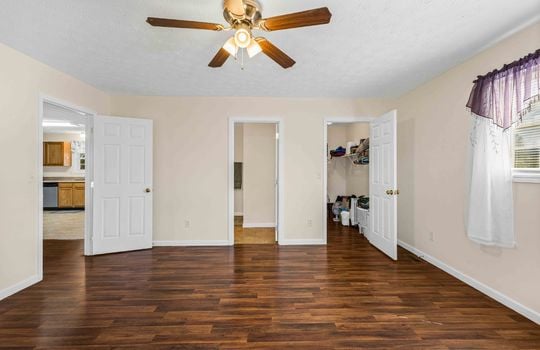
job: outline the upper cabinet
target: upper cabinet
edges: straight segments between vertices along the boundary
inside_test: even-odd
[[[43,166],[64,166],[68,167],[72,165],[72,161],[71,142],[44,142],[43,151]]]

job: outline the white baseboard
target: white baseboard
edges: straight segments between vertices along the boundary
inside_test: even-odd
[[[400,240],[399,239],[398,244],[405,249],[422,259],[428,262],[451,275],[472,287],[492,298],[509,308],[538,324],[540,324],[540,313],[537,312],[527,307],[504,294],[463,273],[434,257],[429,255],[418,249]]]
[[[37,274],[26,279],[0,291],[0,300],[4,299],[28,287],[41,281],[41,279]]]
[[[294,239],[288,240],[290,239],[285,239],[280,241],[279,240],[279,245],[326,245],[326,242],[322,239]]]
[[[175,247],[204,246],[231,246],[230,242],[227,240],[177,240],[173,241],[153,241],[153,247]]]
[[[243,228],[275,228],[277,224],[273,223],[243,223]]]

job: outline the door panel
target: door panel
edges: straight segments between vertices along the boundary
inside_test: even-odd
[[[94,220],[93,253],[100,254],[152,248],[152,120],[141,119],[99,116],[94,119],[94,187],[93,192],[94,202]]]
[[[392,111],[371,122],[370,148],[370,226],[368,238],[371,243],[390,257],[395,260],[397,259],[397,147],[397,111]]]

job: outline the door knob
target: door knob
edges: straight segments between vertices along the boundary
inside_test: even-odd
[[[150,193],[151,191],[151,189],[150,188],[146,188],[145,191],[146,193]]]
[[[394,193],[394,191],[392,190],[387,190],[386,193],[388,195],[393,195]]]

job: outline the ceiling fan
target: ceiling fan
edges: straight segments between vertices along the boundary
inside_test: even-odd
[[[262,52],[285,69],[293,66],[296,62],[281,50],[263,37],[257,37],[253,36],[253,30],[262,30],[268,32],[316,25],[329,24],[332,15],[327,7],[315,9],[268,18],[262,18],[262,8],[257,0],[224,0],[224,17],[230,26],[224,26],[220,24],[191,21],[150,17],[146,20],[151,26],[163,27],[197,29],[217,31],[235,31],[234,36],[230,38],[211,61],[209,67],[216,68],[221,67],[230,56],[237,57],[238,51],[245,49],[250,58]]]

